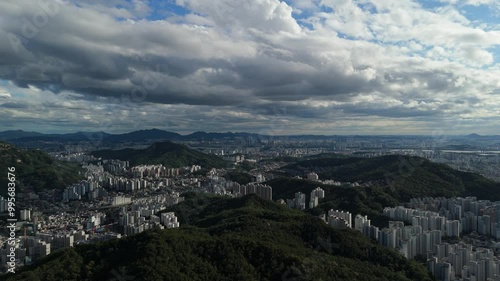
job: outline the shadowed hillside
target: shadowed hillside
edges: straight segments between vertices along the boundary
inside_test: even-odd
[[[105,159],[117,159],[125,161],[130,161],[130,165],[151,164],[162,164],[167,167],[181,167],[191,165],[199,165],[203,167],[213,167],[217,168],[226,167],[227,163],[220,158],[214,155],[206,154],[190,148],[184,145],[175,143],[168,141],[163,142],[158,142],[151,145],[145,149],[132,149],[130,148],[118,150],[105,150],[95,151],[90,154]]]
[[[96,244],[82,245],[52,254],[6,280],[110,280],[118,276],[125,280],[171,280],[175,281],[210,280],[390,280],[432,280],[424,267],[416,262],[407,260],[392,250],[386,249],[353,230],[335,230],[311,215],[284,207],[270,201],[265,201],[255,196],[248,196],[236,199],[228,199],[190,194],[186,201],[175,206],[171,210],[200,204],[199,212],[178,214],[191,223],[176,229],[147,231],[131,237]]]
[[[436,196],[476,196],[480,199],[500,200],[500,184],[477,174],[455,170],[446,165],[435,163],[423,158],[410,156],[390,155],[370,158],[361,158],[353,157],[344,159],[336,158],[324,158],[308,160],[289,165],[285,169],[289,175],[303,175],[311,171],[317,172],[321,179],[332,179],[343,182],[373,183],[373,185],[389,187],[389,194],[399,201],[406,201],[413,197]]]
[[[37,150],[27,150],[19,149],[12,145],[4,142],[0,142],[0,186],[7,187],[7,167],[15,167],[15,173],[18,187],[33,187],[37,192],[46,189],[61,189],[83,178],[79,173],[81,169],[77,164],[59,161],[54,159],[44,152]],[[6,188],[1,188],[3,194],[0,194],[5,196]]]

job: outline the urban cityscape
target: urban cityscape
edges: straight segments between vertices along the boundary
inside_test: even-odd
[[[500,281],[500,20],[500,0],[165,0],[1,0],[0,5],[0,280],[13,281],[231,281],[379,281]]]
[[[461,151],[449,152],[440,149],[430,150],[428,146],[420,149],[410,148],[416,144],[404,137],[400,137],[399,148],[379,149],[366,138],[361,147],[355,140],[345,142],[340,148],[335,141],[326,141],[321,144],[309,140],[293,141],[279,140],[237,147],[232,139],[191,142],[185,144],[226,161],[226,168],[211,168],[195,165],[172,168],[159,163],[133,165],[127,160],[99,158],[83,144],[73,145],[65,141],[43,142],[50,148],[57,142],[66,150],[49,152],[54,159],[68,163],[76,163],[81,169],[82,180],[58,190],[36,192],[33,188],[17,194],[19,214],[19,219],[15,226],[16,234],[15,254],[16,269],[32,264],[55,251],[79,245],[119,239],[155,229],[164,230],[180,227],[182,214],[168,211],[169,208],[185,201],[183,194],[196,193],[229,198],[240,198],[253,193],[264,200],[273,201],[288,208],[304,211],[316,209],[329,193],[319,185],[351,189],[373,186],[373,182],[352,182],[331,178],[320,178],[321,169],[293,176],[293,179],[305,181],[317,186],[308,193],[296,192],[288,197],[279,198],[273,193],[272,180],[281,177],[280,173],[286,171],[290,162],[318,157],[353,157],[367,159],[390,155],[422,157],[436,163],[446,163],[450,168],[460,162],[463,170],[470,170],[471,164],[477,163],[477,169],[498,161],[498,154],[483,156],[483,150],[470,153]],[[340,210],[327,210],[318,216],[324,223],[336,229],[353,229],[386,248],[394,249],[405,258],[421,260],[432,275],[439,280],[500,280],[500,243],[500,201],[478,200],[475,196],[463,197],[430,197],[414,198],[400,206],[384,206],[382,214],[390,220],[386,226],[372,224],[369,215]],[[8,271],[10,249],[4,247],[1,251],[2,271]],[[244,173],[248,178],[245,183],[228,177],[236,171],[241,172],[242,166],[246,169]],[[0,210],[5,213],[9,208],[9,201],[3,196],[0,200]],[[9,240],[6,236],[1,242],[6,246]],[[493,179],[497,174],[484,174]],[[134,147],[148,147],[143,143]],[[494,149],[487,143],[484,148]],[[23,144],[22,138],[18,143]]]

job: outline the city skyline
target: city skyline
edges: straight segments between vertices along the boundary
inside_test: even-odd
[[[31,1],[1,1],[0,9],[0,131],[17,130],[62,133],[81,131],[120,133],[152,128],[184,133],[199,131],[226,132],[242,131],[267,135],[317,134],[322,135],[466,135],[472,133],[487,135],[499,134],[500,68],[498,64],[500,53],[500,3],[490,0],[383,1],[375,0],[315,1],[294,0],[228,1],[219,0],[207,2],[195,0],[161,1]]]

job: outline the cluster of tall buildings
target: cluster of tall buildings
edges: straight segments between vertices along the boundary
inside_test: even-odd
[[[427,267],[430,272],[440,280],[449,280],[486,281],[491,280],[496,281],[500,281],[500,260],[495,256],[492,250],[479,247],[474,247],[470,244],[463,243],[453,244],[445,243],[441,241],[442,235],[442,230],[432,230],[422,231],[421,225],[413,226],[404,226],[404,222],[398,221],[396,222],[391,222],[389,228],[383,229],[380,233],[379,242],[384,246],[396,249],[403,255],[408,258],[414,258],[418,256],[427,259]]]
[[[54,156],[56,159],[70,162],[75,162],[79,163],[84,162],[88,162],[96,160],[96,158],[83,152],[80,152],[76,153],[70,153],[62,155],[54,155]]]
[[[337,228],[350,228],[355,229],[359,231],[365,235],[375,240],[379,240],[379,228],[371,225],[371,220],[369,220],[367,216],[363,216],[359,214],[356,215],[354,219],[354,223],[353,225],[352,214],[349,212],[330,209],[326,215],[320,216],[324,221],[331,226]]]
[[[107,190],[101,187],[100,184],[94,181],[84,181],[65,188],[63,191],[63,202],[68,202],[72,200],[81,200],[86,197],[91,200],[102,197],[107,196],[108,194]]]
[[[121,177],[110,177],[109,179],[108,177],[105,186],[110,189],[112,189],[118,191],[134,191],[138,190],[145,189],[152,186],[151,182],[148,181],[144,179],[134,178],[130,179]]]
[[[16,262],[17,266],[22,266],[31,264],[35,261],[46,256],[55,250],[74,246],[75,243],[84,242],[88,240],[89,236],[88,234],[81,230],[74,230],[70,232],[57,234],[46,234],[40,233],[34,236],[21,237],[17,237],[15,246]],[[7,263],[8,255],[10,251],[9,247],[5,249],[0,249],[0,268],[4,268]]]
[[[434,250],[435,246],[441,243],[442,234],[441,230],[423,230],[422,226],[405,226],[404,222],[400,221],[391,221],[388,228],[385,228],[379,231],[379,243],[389,248],[398,249],[401,254],[407,258],[411,259],[420,256],[425,257]]]
[[[168,168],[161,165],[143,165],[135,166],[130,169],[130,172],[134,178],[157,178],[174,177],[180,174],[180,168]],[[201,166],[193,165],[190,170],[193,172],[201,169]]]
[[[222,156],[224,157],[222,158],[226,161],[237,163],[243,162],[245,159],[245,155],[235,154],[233,155]],[[223,155],[223,151],[222,154]]]
[[[390,222],[389,228],[381,230],[379,234],[379,242],[388,247],[398,249],[401,254],[408,258],[422,257],[428,260],[427,267],[439,280],[500,281],[500,260],[492,249],[487,248],[462,242],[451,244],[442,242],[442,237],[456,237],[473,232],[484,235],[485,240],[491,237],[498,238],[496,231],[500,222],[500,202],[491,202],[487,200],[478,200],[474,197],[458,198],[431,198],[413,199],[408,203],[409,208],[400,206],[393,208],[384,208],[384,215],[399,221]],[[410,226],[405,226],[403,221],[410,223]]]
[[[306,207],[306,196],[305,194],[301,192],[296,192],[295,195],[294,199],[287,199],[286,203],[288,207],[297,209],[302,210],[304,210]]]
[[[318,187],[311,191],[309,198],[309,204],[307,204],[306,194],[299,192],[295,193],[295,197],[292,199],[288,199],[286,200],[286,204],[288,207],[297,209],[302,210],[306,209],[307,207],[311,209],[317,207],[319,203],[319,199],[321,199],[325,197],[325,193],[323,189],[319,187]]]
[[[431,256],[427,262],[427,267],[438,279],[443,280],[492,281],[500,281],[500,260],[494,254],[493,250],[479,247],[474,247],[470,244],[461,242],[457,244],[442,243],[436,246]]]
[[[170,195],[158,195],[134,200],[133,205],[129,208],[132,210],[128,210],[127,207],[122,207],[118,223],[125,235],[131,235],[139,233],[149,229],[159,229],[179,227],[179,223],[177,222],[177,218],[174,213],[163,213],[159,216],[155,215],[168,207],[183,201],[185,199],[179,196],[179,193],[174,193]]]
[[[460,222],[460,233],[468,233],[475,232],[479,234],[491,236],[497,239],[500,239],[500,202],[492,202],[488,200],[477,200],[476,197],[466,197],[464,198],[458,197],[452,198],[434,198],[412,199],[408,206],[411,208],[416,208],[424,210],[430,210],[439,213],[439,215],[449,220],[456,220]]]
[[[327,219],[327,223],[331,226],[337,228],[352,228],[352,214],[349,212],[340,211],[331,209],[333,210],[328,210]]]
[[[436,230],[440,231],[442,236],[459,237],[462,231],[461,220],[449,219],[445,216],[443,216],[439,213],[431,211],[424,211],[416,209],[409,208],[398,206],[393,208],[389,207],[384,208],[383,213],[386,216],[392,219],[399,221],[405,221],[411,223],[414,227],[418,226],[424,231],[432,231]]]
[[[146,230],[153,229],[157,229],[172,228],[179,227],[179,223],[177,220],[177,218],[173,212],[167,213],[163,213],[159,216],[150,213],[156,213],[155,210],[151,212],[145,210],[128,211],[120,214],[119,224],[122,228],[125,235],[132,235],[140,233]]]
[[[20,219],[16,227],[22,234],[24,230],[25,235],[18,235],[15,248],[17,266],[22,266],[30,264],[34,261],[45,256],[58,249],[71,247],[78,243],[87,243],[91,241],[99,241],[120,238],[121,234],[111,231],[108,227],[115,224],[120,225],[124,234],[129,235],[135,234],[151,228],[174,228],[179,227],[179,223],[174,213],[163,213],[159,215],[154,215],[165,209],[184,200],[177,191],[170,194],[162,194],[134,199],[132,205],[121,207],[120,217],[117,223],[105,224],[106,216],[103,212],[67,213],[57,213],[40,220],[36,220],[40,214],[29,209],[20,209]],[[9,247],[0,251],[0,269],[5,269],[7,254],[11,252]],[[130,202],[130,198],[119,196],[115,196],[112,201],[117,204]]]
[[[311,181],[315,181],[319,183],[321,183],[327,185],[339,186],[346,185],[353,187],[361,186],[360,185],[360,184],[356,182],[353,183],[349,182],[342,182],[336,181],[332,179],[320,180],[318,174],[314,172],[311,172],[306,175],[306,179]]]
[[[272,187],[258,182],[253,182],[246,184],[240,184],[226,179],[215,169],[213,169],[207,173],[206,179],[203,183],[203,187],[200,182],[199,185],[206,189],[208,192],[223,195],[229,195],[235,197],[239,197],[244,196],[250,194],[255,194],[264,199],[268,200],[272,200]]]
[[[140,210],[144,212],[149,212],[152,214],[154,214],[156,210],[163,210],[167,208],[176,204],[184,201],[184,197],[180,196],[180,192],[173,192],[170,194],[160,194],[147,197],[137,198],[133,200],[134,205],[131,207],[135,210]]]
[[[125,173],[128,171],[129,167],[129,161],[123,161],[115,159],[107,159],[102,161],[102,165],[104,170],[114,174],[120,174]]]
[[[132,201],[130,197],[122,196],[113,196],[110,201],[110,205],[115,206],[121,205],[130,204]]]
[[[255,194],[261,198],[267,200],[272,200],[272,187],[268,185],[257,183],[248,183],[250,184],[240,185],[235,185],[231,188],[233,188],[233,194],[238,197],[240,196],[244,196],[250,194]]]
[[[21,221],[30,221],[31,219],[31,210],[29,209],[22,209],[24,210],[20,210],[20,214],[19,217]]]
[[[410,259],[419,256],[428,259],[427,265],[432,274],[440,280],[452,281],[450,280],[484,281],[491,280],[500,281],[500,267],[495,266],[500,263],[492,254],[491,249],[488,253],[487,257],[483,254],[485,249],[479,249],[473,250],[471,245],[465,244],[449,245],[451,244],[441,242],[442,234],[441,230],[423,230],[422,225],[405,226],[404,221],[389,221],[389,227],[381,230],[377,227],[371,225],[370,221],[367,216],[357,215],[353,226],[352,224],[352,214],[348,212],[330,210],[327,215],[326,222],[333,227],[340,228],[352,228],[361,232],[366,236],[378,241],[382,245],[386,247],[396,249],[404,256]],[[399,210],[390,213],[404,215],[405,212],[400,208],[392,208]]]
[[[179,226],[179,222],[178,222],[174,212],[167,212],[165,213],[161,213],[160,218],[161,224],[165,226],[165,227],[169,229],[172,228],[178,228]]]
[[[311,191],[309,204],[309,208],[312,208],[310,209],[317,207],[319,203],[319,199],[321,199],[325,197],[325,192],[322,188],[318,187]]]

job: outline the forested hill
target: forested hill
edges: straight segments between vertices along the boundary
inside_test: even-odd
[[[54,159],[43,151],[37,150],[28,150],[20,149],[8,143],[0,141],[0,185],[2,187],[0,195],[5,195],[7,184],[7,167],[15,167],[15,172],[17,187],[21,188],[26,187],[31,187],[38,191],[46,189],[58,189],[63,188],[82,179],[81,170],[77,164],[59,161]]]
[[[354,230],[335,230],[317,218],[305,213],[287,208],[270,201],[265,201],[253,195],[235,199],[190,195],[186,196],[187,200],[172,207],[183,220],[180,228],[174,229],[147,231],[134,236],[95,244],[81,245],[51,254],[34,265],[4,279],[11,280],[110,280],[120,278],[124,280],[170,280],[174,281],[239,280],[363,280],[432,280],[424,266],[404,258],[397,253],[369,240]]]
[[[118,150],[101,150],[92,152],[92,155],[105,159],[117,159],[125,161],[130,161],[130,165],[149,164],[162,164],[167,167],[171,167],[176,168],[191,165],[199,165],[203,167],[218,168],[226,167],[227,163],[216,155],[206,154],[188,147],[184,145],[167,141],[154,143],[145,149],[132,149],[130,148]]]
[[[413,197],[438,196],[450,197],[455,196],[476,196],[480,199],[500,200],[500,184],[477,174],[455,170],[446,165],[435,163],[423,158],[410,156],[392,155],[368,158],[354,157],[346,158],[330,157],[307,160],[298,162],[284,168],[288,175],[299,175],[303,176],[307,173],[312,171],[317,172],[321,179],[332,179],[343,182],[349,182],[370,183],[376,186],[389,187],[390,195],[399,201],[406,201]]]

